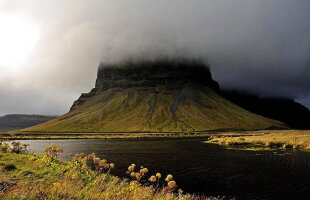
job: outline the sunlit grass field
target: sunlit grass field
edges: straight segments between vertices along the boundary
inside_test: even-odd
[[[216,136],[211,138],[208,142],[213,143],[224,145],[244,145],[246,144],[255,145],[259,147],[273,148],[292,149],[299,149],[310,150],[310,130],[280,130],[268,131],[261,131],[243,132],[248,135],[242,136],[222,136],[218,137]]]

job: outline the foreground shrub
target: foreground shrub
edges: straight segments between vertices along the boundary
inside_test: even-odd
[[[59,154],[63,152],[63,148],[59,147],[61,146],[56,145],[52,144],[54,145],[46,146],[44,151],[46,152],[48,157],[52,160],[55,161],[59,160]]]
[[[12,142],[11,143],[11,147],[12,145],[11,151],[14,153],[20,154],[21,153],[26,153],[28,152],[27,147],[30,145],[26,144],[23,144],[17,141],[18,142],[14,141]]]
[[[132,179],[140,183],[144,180],[142,179],[145,178],[147,173],[148,173],[148,169],[143,167],[142,165],[140,168],[141,169],[136,172],[135,171],[136,166],[135,164],[131,164],[128,168],[127,174],[129,174]]]
[[[6,153],[9,152],[10,148],[8,144],[4,143],[0,143],[0,152]]]
[[[0,152],[6,153],[10,153],[9,152],[18,154],[27,153],[28,151],[28,149],[27,149],[29,145],[27,144],[22,144],[21,142],[15,141],[9,142],[11,143],[1,140],[0,143]]]

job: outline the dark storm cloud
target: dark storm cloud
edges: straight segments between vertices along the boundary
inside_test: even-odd
[[[30,59],[18,75],[11,76],[1,76],[1,95],[6,97],[0,102],[0,114],[17,112],[62,114],[67,111],[73,99],[77,98],[81,92],[88,91],[94,85],[97,69],[99,62],[113,62],[132,57],[155,58],[159,56],[199,58],[208,62],[216,80],[225,88],[236,88],[267,96],[279,96],[293,98],[309,106],[310,98],[310,56],[310,0],[304,0],[295,1],[289,0],[191,0],[159,0],[155,1],[135,0],[92,1],[74,0],[55,1],[49,0],[31,0],[27,1],[19,0],[4,0],[0,5],[0,12],[21,16],[36,24],[40,29],[40,39]],[[47,102],[53,102],[52,106]]]

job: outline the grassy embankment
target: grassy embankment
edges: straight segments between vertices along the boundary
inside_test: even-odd
[[[0,133],[0,139],[7,140],[17,140],[22,139],[20,140],[33,139],[125,139],[148,138],[177,138],[208,137],[213,134],[209,133],[84,133],[86,134],[80,133],[28,133],[18,134],[10,133],[12,134],[6,133]]]
[[[238,148],[239,145],[243,147],[239,149],[250,150],[257,150],[280,149],[293,149],[306,150],[310,150],[310,130],[278,130],[276,131],[261,131],[245,132],[249,135],[243,136],[235,136],[231,132],[232,136],[214,136],[209,139],[206,143],[213,143],[223,145],[230,147]]]
[[[14,130],[10,133],[0,133],[0,139],[5,140],[18,140],[39,139],[136,139],[141,138],[139,139],[150,138],[189,138],[207,138],[214,135],[219,136],[234,136],[251,134],[251,132],[246,131],[230,132],[227,130],[219,130],[215,131],[204,132],[184,133],[44,133],[36,132],[38,133],[33,132],[25,133],[14,133]]]
[[[236,132],[204,132],[202,133],[84,133],[86,134],[80,133],[25,133],[21,134],[7,133],[0,133],[0,139],[5,140],[17,140],[38,139],[133,139],[142,138],[140,139],[147,138],[201,138],[205,138],[214,135],[222,136],[227,135],[236,135]],[[238,135],[243,135],[242,133],[238,133]]]
[[[164,178],[158,173],[150,177],[146,168],[136,170],[133,164],[128,168],[129,178],[128,180],[117,177],[109,174],[110,170],[114,169],[115,165],[97,157],[93,154],[86,156],[82,154],[76,154],[71,162],[58,160],[58,155],[62,150],[60,147],[54,146],[49,147],[46,154],[35,154],[23,153],[23,146],[19,145],[15,146],[15,151],[2,145],[0,156],[0,199],[96,199],[135,199],[133,200],[142,199],[178,199],[182,200],[193,199],[197,200],[202,199],[215,199],[196,195],[184,194],[181,190],[177,190],[176,183],[169,174],[163,184],[160,180]],[[88,164],[91,159],[93,168]]]

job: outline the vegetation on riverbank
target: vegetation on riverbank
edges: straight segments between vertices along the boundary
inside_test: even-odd
[[[229,146],[229,147],[233,146],[236,147],[241,145],[245,147],[252,147],[251,150],[256,149],[260,150],[265,149],[293,149],[306,150],[310,150],[310,130],[279,130],[277,131],[259,131],[251,132],[252,135],[240,136],[214,136],[209,139],[206,143],[212,143]],[[244,148],[247,149],[249,148]]]
[[[248,131],[231,132],[231,130],[213,130],[215,131],[204,132],[182,133],[167,132],[165,133],[142,133],[144,132],[138,133],[48,133],[40,132],[18,133],[13,132],[5,133],[0,134],[0,139],[7,140],[16,140],[39,139],[120,139],[153,138],[198,138],[209,137],[213,135],[220,136],[234,136],[252,135],[252,132]]]
[[[45,154],[33,154],[27,153],[27,145],[22,145],[16,141],[12,146],[8,146],[6,142],[1,144],[0,163],[0,198],[3,199],[110,199],[169,199],[177,199],[184,200],[191,199],[195,200],[204,199],[216,199],[197,195],[183,194],[183,190],[178,190],[177,184],[173,179],[173,175],[168,175],[166,178],[159,173],[152,175],[148,175],[148,168],[142,168],[139,169],[133,164],[128,167],[128,179],[122,179],[116,176],[110,175],[110,171],[115,167],[115,163],[110,163],[103,159],[98,158],[95,154],[88,155],[80,154],[72,155],[72,162],[58,160],[58,156],[63,150],[61,147],[53,145],[45,148]]]
[[[159,133],[161,134],[155,133],[123,133],[125,134],[117,133],[108,134],[104,133],[100,134],[101,133],[95,134],[57,134],[49,133],[51,134],[39,133],[35,134],[31,133],[27,134],[0,134],[0,139],[9,140],[16,140],[37,139],[125,139],[146,138],[175,138],[204,137],[208,137],[212,134],[208,133],[188,133],[184,134],[180,133],[181,134],[175,133]]]

